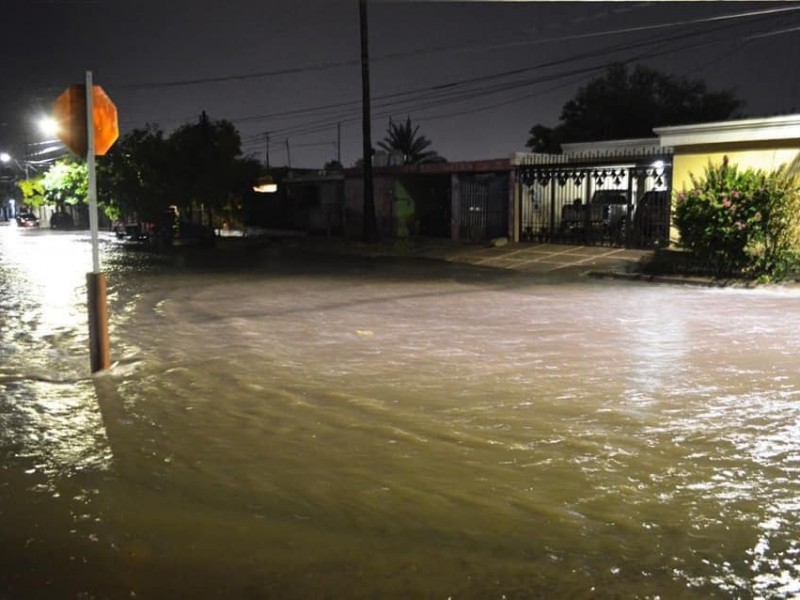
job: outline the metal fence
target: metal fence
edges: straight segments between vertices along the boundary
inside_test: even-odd
[[[520,239],[524,241],[541,241],[634,247],[657,247],[668,243],[671,217],[671,166],[663,161],[650,159],[647,163],[575,165],[561,164],[523,165],[519,166],[520,204]]]
[[[509,231],[508,221],[509,199],[509,176],[505,174],[486,174],[461,176],[460,183],[460,239],[479,241],[508,235]]]

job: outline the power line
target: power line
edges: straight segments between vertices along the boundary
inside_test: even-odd
[[[617,61],[627,63],[683,51],[733,42],[735,47],[730,53],[738,51],[749,42],[797,32],[800,27],[784,27],[740,36],[709,40],[707,36],[740,26],[737,18],[745,15],[771,19],[782,13],[799,10],[800,6],[719,16],[707,19],[646,26],[640,31],[656,28],[707,21],[718,24],[704,32],[705,37],[700,38],[697,32],[687,31],[654,40],[650,37],[633,43],[617,44],[598,51],[577,53],[565,58],[541,63],[528,67],[503,71],[440,84],[382,95],[375,98],[375,112],[373,120],[381,119],[401,111],[417,112],[469,102],[518,89],[566,79],[571,80],[546,89],[477,107],[459,108],[424,119],[429,121],[489,110],[549,92],[588,78],[593,73],[606,67],[607,63],[567,70],[560,70],[550,75],[525,78],[501,82],[505,79],[589,59],[604,59],[621,52],[658,46],[658,50],[644,51],[635,56]],[[352,100],[267,114],[232,119],[235,124],[271,118],[311,117],[300,123],[273,128],[276,144],[292,137],[297,137],[331,129],[342,123],[349,126],[359,120],[354,114],[358,101]],[[668,47],[665,46],[689,39],[689,43]],[[615,35],[629,30],[614,30]],[[251,144],[244,137],[243,145]],[[588,34],[595,37],[604,33]],[[568,36],[548,40],[563,39]]]
[[[456,49],[469,52],[569,41],[676,27],[762,16],[768,16],[800,10],[800,4],[784,7],[767,9],[664,23],[580,34],[571,34],[563,36],[486,45],[475,44],[456,46],[442,46],[424,49],[418,49],[385,55],[372,58],[371,62],[395,60],[417,55],[429,55]],[[217,83],[305,73],[358,65],[360,61],[356,59],[333,61],[261,72],[178,80],[145,82],[130,84],[106,84],[117,89],[152,89]]]
[[[393,107],[395,111],[417,111],[449,104],[468,101],[489,95],[497,94],[521,87],[529,86],[583,73],[590,73],[607,68],[607,63],[539,77],[515,81],[463,91],[455,91],[461,85],[481,83],[513,75],[584,59],[589,56],[593,57],[601,57],[634,48],[652,46],[654,41],[648,39],[635,44],[616,45],[600,53],[582,53],[531,67],[521,68],[444,84],[381,97],[388,98],[414,94],[414,98],[408,101],[387,102],[378,106],[385,109]],[[679,47],[656,51],[645,52],[619,62],[629,63],[666,54],[694,48],[711,46],[730,41],[730,38],[711,40],[697,40],[696,34],[687,31],[667,39],[661,39],[657,43],[662,46],[669,42],[690,38],[692,42]],[[275,130],[276,135],[298,135],[316,132],[334,126],[330,120],[325,119]],[[790,33],[788,29],[778,31],[764,32],[742,37],[741,41],[745,43],[764,36]],[[426,92],[439,92],[426,99],[419,94]],[[715,33],[729,29],[731,25],[725,25],[715,29]],[[354,117],[347,117],[351,112],[343,114],[345,122],[353,122]],[[383,110],[378,116],[389,116],[393,111]]]
[[[500,72],[406,91],[382,95],[375,98],[376,106],[386,106],[392,102],[381,102],[394,100],[398,104],[403,104],[402,100],[395,100],[407,96],[414,97],[408,102],[416,102],[422,99],[422,95],[431,95],[438,94],[444,98],[448,89],[455,89],[483,82],[487,82],[531,71],[539,70],[588,58],[595,58],[654,44],[653,39],[648,39],[635,43],[620,43],[599,52],[591,51],[580,53],[561,59],[540,63],[534,66]],[[238,123],[285,116],[292,116],[317,112],[324,113],[357,105],[357,100],[343,102],[276,113],[230,119],[233,123]],[[697,34],[693,32],[684,32],[667,38],[662,38],[655,43],[665,44],[669,42],[687,38],[696,38]],[[712,34],[736,26],[727,24],[714,29]],[[768,32],[760,35],[775,35],[775,32]],[[690,45],[673,51],[695,47]],[[291,126],[281,131],[291,131]],[[701,41],[699,45],[705,45],[706,41]],[[788,30],[776,33],[788,33]],[[713,41],[713,45],[722,41]],[[334,119],[335,114],[329,118]]]

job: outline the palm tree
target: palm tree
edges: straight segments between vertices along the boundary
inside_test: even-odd
[[[403,164],[417,164],[444,161],[436,152],[428,149],[433,143],[423,135],[418,135],[419,126],[413,127],[409,116],[405,123],[399,124],[390,121],[387,129],[385,138],[376,144],[382,149],[390,153],[396,152],[401,154],[403,158]]]

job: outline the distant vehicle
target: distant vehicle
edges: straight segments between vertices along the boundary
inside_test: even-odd
[[[30,213],[19,213],[16,218],[17,225],[21,227],[39,227],[40,223],[38,218],[34,214]]]
[[[194,246],[213,247],[216,242],[215,232],[211,227],[204,225],[183,221],[179,221],[177,225],[177,229],[172,240],[172,245],[177,246]]]
[[[53,213],[50,219],[50,225],[51,229],[71,229],[74,225],[73,219],[69,214],[65,212],[60,211]]]
[[[146,222],[138,222],[134,223],[118,223],[114,228],[117,239],[141,243],[147,242],[150,240],[154,227],[152,223]]]

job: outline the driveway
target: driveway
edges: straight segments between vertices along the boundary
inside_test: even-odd
[[[454,261],[527,272],[552,274],[561,272],[568,273],[595,271],[633,272],[638,270],[642,261],[652,255],[652,251],[609,247],[564,245],[560,244],[545,244],[518,243],[497,247],[460,246],[462,252],[448,259]]]
[[[376,245],[315,238],[307,238],[297,242],[304,247],[318,250],[370,256],[407,256],[436,259],[537,274],[579,274],[593,271],[623,273],[638,272],[642,262],[652,256],[653,250],[639,250],[602,246],[586,246],[542,243],[513,243],[497,246],[478,243],[456,242],[444,239],[414,239],[407,241],[392,241]]]

